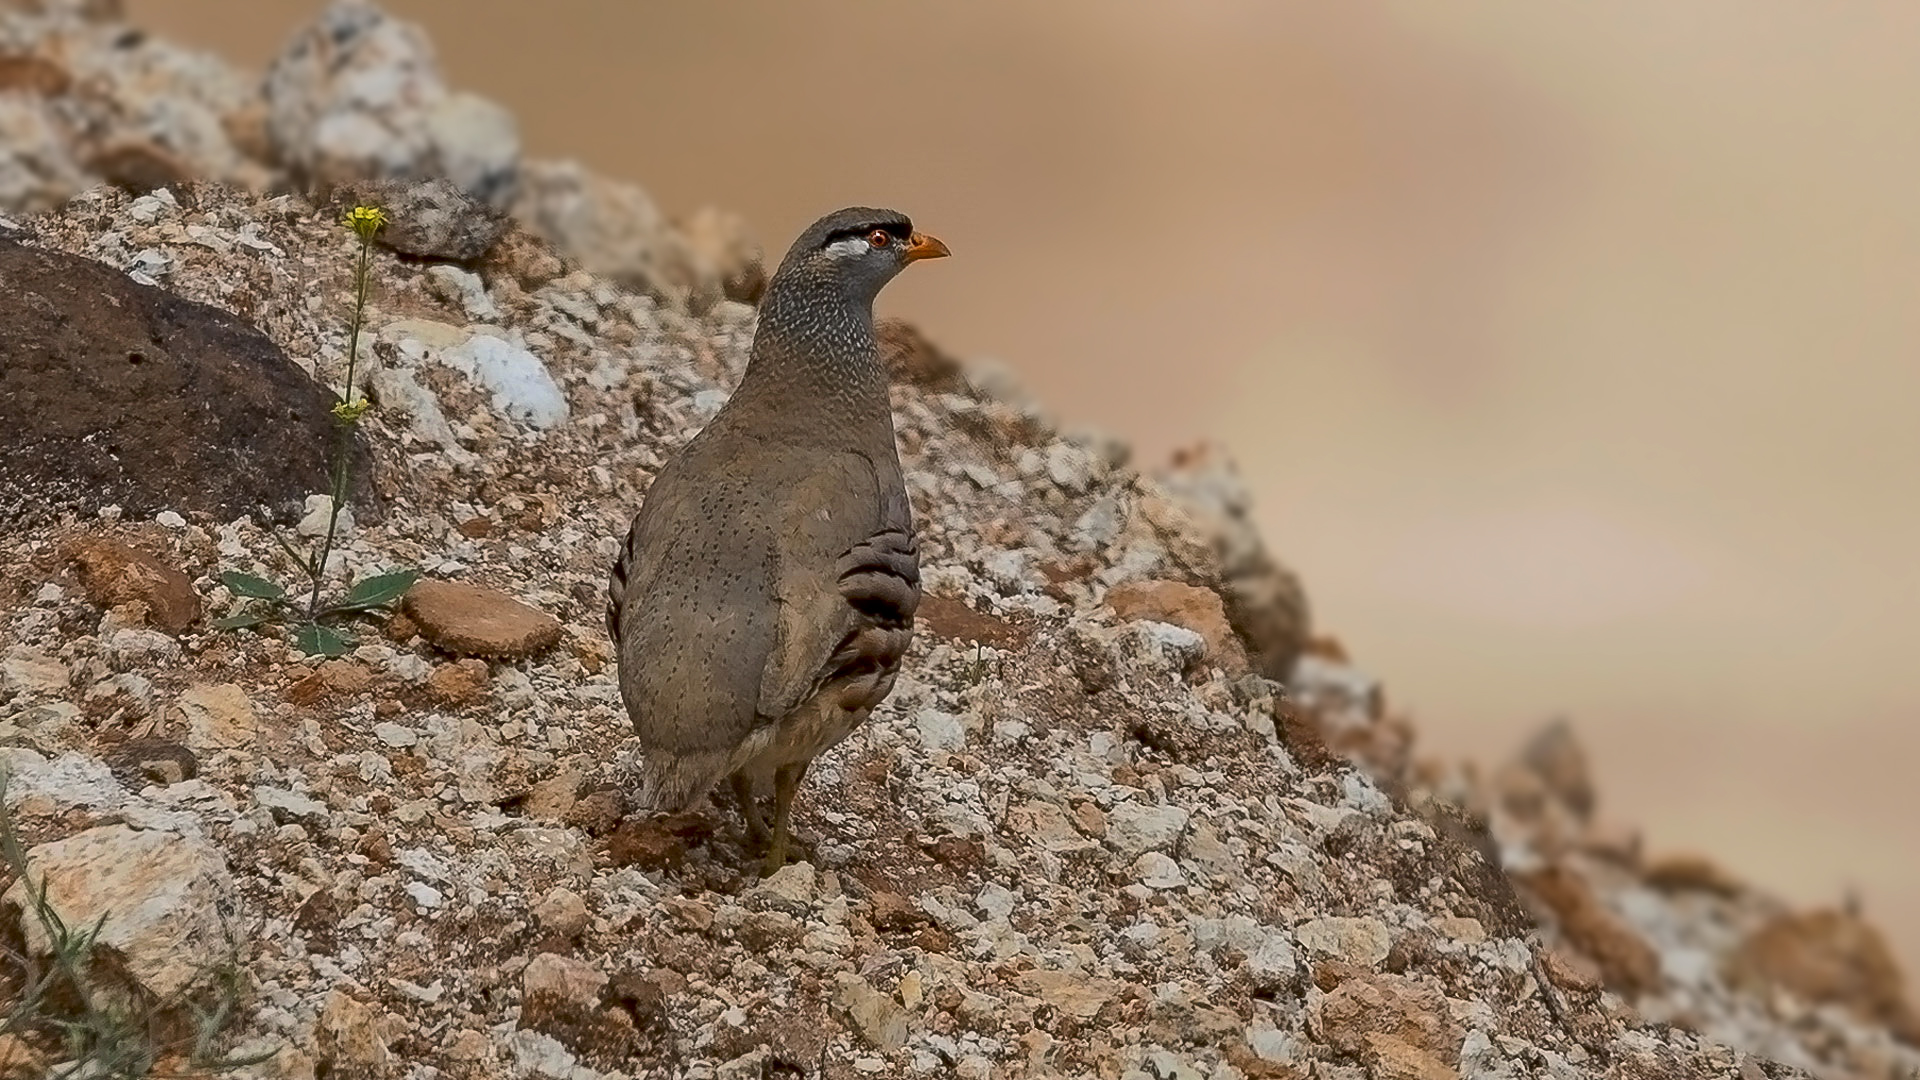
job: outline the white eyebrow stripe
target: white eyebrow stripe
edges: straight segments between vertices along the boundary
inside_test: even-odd
[[[854,237],[837,241],[827,246],[828,253],[837,258],[843,258],[863,254],[871,249],[871,245],[865,237]]]

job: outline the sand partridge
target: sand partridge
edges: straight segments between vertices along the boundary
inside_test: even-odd
[[[917,546],[892,425],[888,380],[875,352],[872,305],[880,289],[911,262],[948,255],[946,246],[894,211],[852,207],[821,218],[797,239],[766,286],[747,369],[735,392],[704,429],[654,478],[610,573],[608,628],[616,646],[620,688],[641,748],[635,804],[656,814],[686,811],[724,777],[730,780],[752,843],[764,847],[769,873],[787,860],[792,799],[811,760],[847,736],[893,688],[920,598]],[[756,799],[769,787],[775,801],[769,826]]]

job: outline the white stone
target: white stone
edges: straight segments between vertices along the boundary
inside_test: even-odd
[[[988,882],[975,898],[975,906],[991,919],[1004,920],[1008,919],[1018,903],[1018,895],[996,882]]]
[[[1206,648],[1204,639],[1193,630],[1167,623],[1151,620],[1141,620],[1132,624],[1131,643],[1137,655],[1159,669],[1169,671],[1184,671],[1204,657]]]
[[[332,517],[333,500],[330,494],[314,494],[307,497],[304,504],[304,515],[296,526],[296,533],[301,536],[315,538],[326,535],[331,520],[337,537],[349,536],[356,530],[351,505],[342,505],[337,520]]]
[[[1140,856],[1132,865],[1132,874],[1140,883],[1151,889],[1166,890],[1181,888],[1187,884],[1185,874],[1174,860],[1163,853],[1151,851]]]
[[[915,728],[922,746],[931,751],[956,751],[965,745],[966,730],[959,716],[933,709],[924,709],[915,715]]]
[[[469,319],[489,321],[499,316],[499,310],[487,291],[484,282],[477,274],[457,266],[442,263],[430,266],[427,271],[427,284],[430,291],[449,301],[459,305]]]
[[[441,362],[459,371],[491,394],[493,408],[507,417],[540,429],[552,428],[564,422],[571,413],[567,398],[542,361],[526,348],[489,333],[476,333],[462,344],[441,351],[436,355]]]
[[[1246,968],[1256,992],[1270,994],[1287,989],[1297,981],[1299,972],[1292,941],[1283,930],[1269,930],[1263,937],[1259,945],[1247,958]]]
[[[1056,442],[1046,447],[1045,464],[1047,474],[1054,484],[1073,494],[1078,494],[1087,491],[1098,480],[1097,469],[1098,463],[1094,457],[1081,448],[1067,442]]]
[[[405,748],[415,746],[419,741],[419,734],[410,728],[390,722],[381,722],[374,726],[373,733],[385,745],[396,748]]]
[[[1132,858],[1149,851],[1170,849],[1178,840],[1187,826],[1190,814],[1185,809],[1170,805],[1149,805],[1136,802],[1127,802],[1116,805],[1108,815],[1105,843],[1123,857]]]
[[[255,801],[270,812],[275,820],[282,823],[295,822],[324,826],[329,822],[331,815],[326,805],[311,798],[285,789],[259,785],[254,790]]]
[[[453,452],[456,458],[470,453],[461,448],[450,424],[443,413],[437,395],[419,383],[413,369],[404,367],[378,369],[370,378],[369,393],[383,409],[391,409],[407,417],[412,435],[422,441]]]

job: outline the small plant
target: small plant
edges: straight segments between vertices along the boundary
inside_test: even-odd
[[[354,395],[354,377],[371,276],[371,253],[374,239],[387,220],[379,207],[355,206],[342,223],[358,237],[359,246],[355,269],[355,295],[344,390],[332,410],[337,427],[332,466],[331,504],[326,529],[315,551],[302,555],[274,530],[275,543],[307,576],[304,600],[276,582],[238,571],[224,571],[218,577],[235,595],[255,601],[247,609],[216,621],[216,628],[229,629],[255,627],[274,622],[292,622],[294,645],[308,655],[339,657],[353,647],[352,639],[334,623],[391,605],[401,599],[419,578],[418,570],[404,570],[368,577],[354,584],[338,602],[322,604],[324,574],[336,540],[340,513],[349,496],[351,451],[358,424],[370,406],[366,399]]]
[[[28,1044],[64,1059],[46,1074],[60,1080],[137,1080],[158,1075],[154,1070],[163,1058],[182,1061],[199,1072],[223,1072],[260,1063],[273,1057],[272,1051],[240,1056],[219,1056],[214,1051],[241,998],[238,964],[215,973],[212,1005],[187,1002],[185,1012],[191,1015],[190,1034],[177,1046],[156,1036],[170,1026],[167,1006],[123,993],[102,992],[90,973],[96,943],[109,920],[105,913],[89,927],[70,927],[48,898],[47,882],[30,878],[25,853],[4,798],[9,775],[0,764],[0,866],[22,884],[26,897],[24,916],[36,921],[48,943],[49,962],[9,946],[0,951],[0,971],[13,995],[0,1020],[0,1033],[27,1041],[11,1044],[16,1055]],[[0,1066],[25,1067],[27,1062],[0,1060]]]

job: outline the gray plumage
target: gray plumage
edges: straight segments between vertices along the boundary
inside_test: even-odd
[[[880,288],[912,260],[947,254],[941,242],[912,232],[908,218],[891,211],[855,208],[828,215],[802,233],[777,269],[764,296],[747,370],[729,401],[652,483],[610,574],[608,625],[617,649],[621,692],[642,748],[637,804],[658,813],[684,811],[723,778],[730,778],[753,837],[768,842],[770,865],[784,861],[788,807],[808,761],[849,734],[892,690],[920,598],[917,546],[894,438],[886,375],[879,362],[872,330],[872,303]],[[775,798],[775,822],[769,831],[752,796],[771,784]]]

